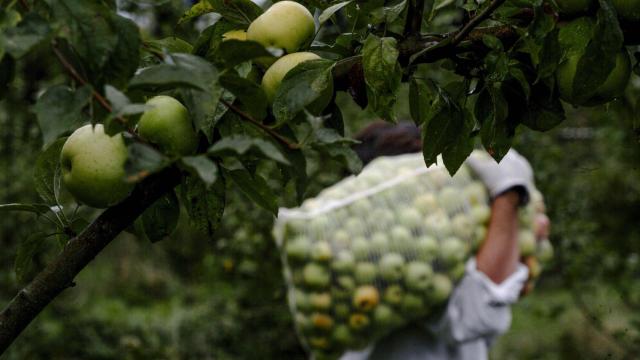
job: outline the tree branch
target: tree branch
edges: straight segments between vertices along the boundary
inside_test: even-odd
[[[449,46],[454,47],[458,45],[461,41],[465,39],[470,32],[478,26],[485,20],[499,7],[507,0],[493,0],[486,8],[473,18],[458,32],[454,36]]]
[[[276,140],[290,149],[294,150],[300,148],[300,145],[291,141],[267,126],[256,120],[251,116],[234,105],[223,99],[219,100],[228,108],[238,115],[244,120],[248,122],[261,129],[271,136]]]
[[[177,169],[172,167],[150,177],[140,183],[124,201],[106,210],[97,218],[80,234],[68,242],[60,254],[26,286],[18,293],[0,314],[0,355],[4,352],[16,338],[47,305],[65,289],[72,286],[74,279],[80,271],[104,249],[115,237],[134,222],[143,212],[147,208],[163,195],[179,184],[182,175]]]
[[[424,11],[425,0],[410,0],[407,11],[407,17],[405,25],[404,34],[406,36],[419,35],[421,29]]]

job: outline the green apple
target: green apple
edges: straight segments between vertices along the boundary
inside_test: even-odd
[[[319,310],[329,310],[332,303],[332,299],[331,295],[327,292],[323,292],[319,293],[312,293],[308,295],[308,300],[310,304],[314,309]]]
[[[348,232],[342,229],[339,229],[334,232],[332,237],[334,245],[335,244],[344,247],[348,245],[349,245],[351,237]]]
[[[347,275],[341,275],[336,278],[336,282],[338,286],[342,289],[347,290],[353,290],[355,287],[355,280],[351,277]]]
[[[379,292],[376,287],[369,285],[365,285],[357,288],[354,293],[353,300],[353,305],[355,309],[361,312],[368,312],[375,308],[379,304],[380,298]]]
[[[417,240],[416,245],[417,257],[421,260],[426,261],[430,261],[437,255],[439,246],[437,240],[433,236],[427,235],[423,235]]]
[[[247,34],[245,30],[238,29],[240,30],[232,30],[227,32],[222,35],[223,41],[232,40],[232,39],[237,40],[243,41],[247,40]]]
[[[472,218],[463,213],[458,213],[452,218],[451,222],[453,235],[459,237],[459,238],[468,240],[472,238],[474,228],[473,226],[474,222]]]
[[[539,277],[542,271],[542,269],[537,259],[533,256],[529,256],[525,258],[525,263],[529,270],[529,274],[531,278],[535,279]]]
[[[527,230],[520,230],[518,237],[518,243],[520,248],[520,252],[522,256],[527,256],[534,255],[536,250],[536,240],[535,235],[533,231]]]
[[[471,211],[471,216],[475,223],[484,225],[488,223],[491,215],[491,210],[489,206],[485,204],[481,203],[472,206]]]
[[[303,269],[303,278],[305,283],[310,286],[315,287],[325,287],[329,285],[330,281],[330,274],[325,267],[315,263],[308,263]]]
[[[405,293],[403,289],[400,285],[391,285],[386,288],[384,294],[384,301],[389,304],[393,305],[397,305],[401,304],[404,298]]]
[[[450,265],[464,260],[466,256],[466,246],[461,240],[456,237],[450,237],[443,240],[440,247],[440,256],[444,262]]]
[[[300,313],[296,313],[294,317],[294,319],[295,323],[299,330],[305,333],[312,329],[312,325],[309,319],[304,314]]]
[[[449,213],[453,213],[462,209],[464,202],[462,198],[461,193],[459,190],[452,186],[447,186],[441,190],[438,197],[438,201],[439,205]]]
[[[332,340],[341,345],[347,346],[353,342],[353,337],[350,330],[348,326],[343,324],[339,324],[341,325],[336,326],[333,332],[332,336]]]
[[[426,263],[414,261],[410,263],[406,266],[405,278],[404,279],[407,287],[411,290],[419,291],[423,291],[427,290],[430,284],[433,275],[433,271],[430,265]]]
[[[473,182],[466,186],[463,191],[463,197],[467,199],[472,206],[481,205],[487,205],[488,199],[487,190],[481,182]]]
[[[371,249],[379,254],[383,254],[388,250],[389,246],[389,239],[387,235],[383,232],[378,231],[374,233],[371,237],[370,242]]]
[[[133,186],[125,182],[125,171],[124,167],[128,152],[123,139],[121,135],[109,136],[105,133],[103,125],[97,124],[96,126],[86,125],[74,131],[63,146],[60,158],[63,182],[66,188],[78,202],[97,208],[105,208],[122,201],[130,192]]]
[[[371,212],[370,217],[375,223],[382,227],[385,227],[395,223],[396,220],[393,211],[392,211],[386,207],[382,207],[375,209]]]
[[[364,314],[360,313],[353,313],[349,318],[349,324],[350,328],[359,331],[366,329],[370,324],[370,320],[368,316]]]
[[[420,195],[413,201],[413,206],[424,215],[428,214],[438,208],[438,202],[436,197],[433,193],[429,192]]]
[[[598,1],[594,0],[556,0],[556,3],[562,14],[571,15],[576,15],[586,13],[595,7]]]
[[[616,9],[619,17],[624,20],[628,22],[640,22],[640,1],[636,0],[612,0],[613,5]]]
[[[354,275],[355,279],[358,284],[371,284],[375,280],[377,273],[376,267],[373,263],[369,262],[360,262],[356,264],[355,273]]]
[[[358,237],[353,240],[352,247],[352,251],[354,255],[357,260],[365,260],[369,257],[370,247],[369,241],[368,241],[363,237]]]
[[[188,155],[194,153],[198,145],[198,137],[197,133],[194,129],[187,109],[177,100],[169,96],[160,95],[152,98],[145,103],[149,108],[142,115],[137,125],[137,131],[140,137],[156,145],[163,151],[170,155],[179,156]]]
[[[307,294],[297,289],[293,292],[293,301],[296,308],[302,311],[307,311],[311,310],[313,306],[312,305]]]
[[[286,245],[286,250],[287,258],[291,261],[300,262],[305,260],[310,254],[311,244],[308,238],[304,236],[301,236],[294,239]]]
[[[402,317],[398,314],[390,307],[383,304],[379,304],[375,309],[373,313],[373,319],[376,326],[380,328],[384,331],[390,330],[401,325],[403,321]]]
[[[325,337],[319,336],[311,336],[313,337],[309,337],[308,342],[310,347],[314,349],[319,349],[323,350],[329,348],[330,342],[329,344],[329,340]]]
[[[407,293],[404,297],[400,305],[400,309],[402,313],[407,315],[413,317],[424,312],[425,306],[423,299],[421,297],[411,293]]]
[[[474,249],[478,249],[484,241],[486,237],[487,232],[487,228],[483,226],[479,226],[475,228],[474,233],[473,245]]]
[[[553,259],[554,253],[553,247],[551,243],[548,239],[544,239],[538,243],[538,247],[536,251],[536,254],[541,263],[547,263],[549,262]]]
[[[434,275],[430,286],[430,290],[429,295],[431,300],[436,304],[442,303],[448,299],[450,295],[453,288],[452,282],[446,275],[438,273]]]
[[[262,87],[266,95],[269,102],[272,104],[274,100],[281,83],[287,73],[299,64],[306,61],[321,59],[318,55],[308,52],[300,52],[286,55],[279,59],[267,69],[262,79]]]
[[[448,216],[445,212],[441,211],[437,211],[427,216],[425,220],[425,228],[427,233],[435,235],[441,238],[450,235],[452,230],[450,220]]]
[[[311,40],[315,32],[315,25],[313,15],[302,5],[292,1],[281,1],[276,3],[251,23],[247,31],[247,39],[260,43],[266,47],[272,47],[283,48],[289,53],[295,52]]]
[[[336,256],[333,260],[331,267],[335,271],[342,274],[347,274],[352,273],[355,267],[355,259],[353,255],[350,251],[346,250],[340,250]]]
[[[464,274],[466,270],[465,263],[461,261],[455,264],[449,269],[448,273],[451,279],[455,281],[459,280]]]
[[[351,204],[349,209],[352,213],[360,215],[364,215],[369,214],[373,207],[371,203],[368,199],[364,198],[356,201]]]
[[[408,243],[413,241],[413,236],[410,230],[404,226],[396,225],[390,229],[390,234],[392,242],[392,246],[396,246],[402,244]]]
[[[559,40],[561,47],[566,51],[566,56],[564,60],[558,67],[556,71],[556,79],[560,97],[565,101],[574,105],[591,106],[606,103],[621,95],[626,87],[631,73],[631,64],[628,52],[622,48],[616,57],[616,64],[603,84],[599,86],[589,98],[580,98],[574,97],[573,90],[574,80],[579,62],[592,36],[595,26],[595,21],[589,17],[583,17],[572,21],[568,24],[560,29],[559,36]]]
[[[312,219],[309,223],[308,227],[309,229],[313,234],[320,235],[324,234],[327,230],[331,228],[331,223],[330,219],[326,216],[321,215]]]
[[[403,277],[404,271],[404,267],[405,263],[404,259],[401,254],[395,253],[387,253],[380,259],[379,264],[379,271],[380,275],[383,279],[387,281],[394,282],[399,280]]]
[[[411,229],[415,229],[420,227],[423,225],[424,219],[420,211],[413,207],[410,207],[403,209],[399,212],[398,216],[399,224],[407,228]]]
[[[334,307],[334,312],[337,317],[341,319],[346,319],[349,317],[350,313],[350,307],[348,304],[344,303],[337,303]]]
[[[345,222],[344,225],[344,229],[348,232],[353,236],[357,236],[362,235],[366,232],[366,227],[363,222],[363,221],[358,218],[353,217],[349,217]]]
[[[320,262],[327,262],[331,260],[333,255],[332,249],[329,243],[325,241],[319,241],[314,244],[311,251],[311,256],[313,260]]]

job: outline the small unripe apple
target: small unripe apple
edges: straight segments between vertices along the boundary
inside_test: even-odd
[[[538,243],[538,247],[536,253],[538,258],[542,263],[546,263],[552,260],[554,255],[554,252],[553,247],[551,243],[548,239],[544,239]]]
[[[385,290],[384,297],[384,301],[389,304],[394,305],[398,305],[402,302],[405,293],[402,287],[398,285],[390,285],[392,286],[388,286]]]
[[[362,330],[366,328],[370,325],[370,320],[368,316],[364,314],[360,313],[353,313],[349,318],[349,324],[350,328],[355,330],[358,331]]]
[[[352,251],[354,255],[357,260],[365,260],[369,257],[370,247],[369,241],[362,237],[358,237],[353,240],[352,247]]]
[[[325,241],[319,241],[314,244],[311,252],[311,256],[313,260],[320,262],[327,262],[331,260],[333,254],[332,249],[329,243]]]
[[[353,305],[355,309],[361,312],[369,312],[378,305],[380,298],[379,292],[375,287],[370,285],[365,285],[367,286],[362,286],[356,289],[353,298]]]
[[[308,227],[312,233],[317,234],[324,234],[327,230],[331,228],[331,222],[328,217],[324,216],[318,216],[311,220],[308,226]]]
[[[471,239],[474,229],[473,224],[473,220],[464,213],[457,213],[451,221],[453,235],[454,235],[462,239],[468,240]]]
[[[412,242],[413,236],[410,230],[406,227],[397,225],[393,227],[390,231],[391,238],[392,242],[391,246],[395,246],[409,242]]]
[[[407,207],[409,208],[402,209],[398,215],[399,224],[410,229],[415,229],[420,227],[423,225],[424,219],[419,210],[412,207]]]
[[[424,302],[421,297],[411,293],[407,293],[404,297],[400,305],[401,312],[409,316],[416,316],[416,314],[420,314],[424,312],[425,309]]]
[[[532,231],[528,230],[520,230],[518,238],[518,243],[520,248],[520,252],[522,256],[529,256],[535,254],[537,242],[536,241],[535,235]]]
[[[383,232],[375,232],[371,237],[370,244],[372,251],[378,252],[379,254],[383,254],[388,250],[389,246],[389,239],[387,235]]]
[[[431,282],[433,271],[430,265],[422,262],[415,261],[408,264],[406,268],[405,281],[407,287],[411,290],[420,291],[424,291],[428,289]]]
[[[334,306],[334,311],[336,316],[341,319],[345,319],[349,317],[350,313],[350,307],[348,304],[344,303],[339,303]]]
[[[529,256],[525,258],[525,263],[529,270],[530,277],[535,279],[539,277],[542,271],[542,269],[537,259],[533,256]]]
[[[313,336],[309,338],[308,343],[309,341],[309,346],[316,349],[327,349],[329,346],[329,342],[327,338],[325,337]]]
[[[341,289],[348,290],[353,290],[355,287],[355,281],[351,276],[345,275],[341,275],[343,276],[339,276],[336,278],[336,282]]]
[[[274,64],[269,67],[262,78],[262,87],[268,99],[269,103],[273,103],[282,81],[288,72],[301,63],[307,61],[321,59],[318,55],[308,52],[300,52],[286,55],[277,60]]]
[[[487,205],[488,199],[487,191],[483,184],[477,181],[478,182],[473,182],[465,187],[463,191],[463,197],[467,199],[472,206],[481,205]]]
[[[464,275],[466,270],[465,263],[463,262],[458,262],[458,263],[454,265],[449,269],[448,273],[450,277],[453,281],[457,281]]]
[[[447,214],[441,211],[439,211],[427,216],[425,220],[425,226],[427,233],[439,236],[440,237],[445,237],[450,235],[452,230],[450,220]]]
[[[341,229],[334,231],[334,233],[332,239],[335,244],[339,246],[346,247],[350,242],[351,237],[350,236],[345,230]]]
[[[333,327],[334,323],[334,321],[332,317],[327,314],[323,313],[313,313],[310,317],[311,322],[315,328],[321,330],[325,330],[323,331],[329,330]]]
[[[194,153],[198,145],[198,137],[196,132],[193,127],[187,108],[182,105],[179,101],[169,96],[162,95],[154,97],[147,101],[146,105],[150,107],[142,115],[137,125],[137,131],[140,137],[156,145],[163,151],[170,155],[179,156],[188,155]]]
[[[472,206],[471,211],[471,216],[476,224],[480,224],[483,225],[487,224],[490,218],[491,214],[491,210],[489,206],[485,204],[478,204]]]
[[[449,213],[453,213],[463,208],[464,203],[462,199],[460,191],[452,186],[447,186],[440,191],[438,198],[438,202],[442,208],[446,210]]]
[[[320,293],[312,293],[308,295],[308,300],[310,304],[314,309],[319,310],[329,310],[331,306],[332,302],[331,295],[327,292]]]
[[[397,253],[387,253],[380,259],[379,264],[379,269],[380,275],[383,279],[391,282],[400,280],[404,273],[404,266],[405,262],[403,257]]]
[[[438,202],[436,197],[433,193],[429,192],[421,195],[416,198],[413,203],[414,207],[420,211],[424,215],[428,214],[438,208]]]
[[[311,245],[310,241],[305,236],[301,236],[296,238],[286,245],[286,250],[287,257],[290,261],[294,261],[299,262],[304,261],[310,253]]]
[[[87,125],[75,130],[62,147],[60,159],[62,172],[62,179],[66,188],[78,202],[97,208],[103,208],[114,205],[124,199],[130,192],[133,186],[125,181],[125,171],[124,167],[128,152],[121,135],[109,136],[105,133],[103,125],[98,124],[94,127]]]
[[[344,229],[348,232],[353,236],[357,236],[362,235],[366,232],[366,227],[363,222],[359,218],[351,217],[349,218],[348,218],[344,224]]]
[[[308,263],[303,269],[303,278],[305,283],[310,286],[315,287],[325,287],[329,285],[330,281],[330,275],[326,268],[318,264],[314,263]]]
[[[373,315],[374,322],[377,327],[381,328],[385,331],[392,329],[402,324],[402,319],[399,314],[395,313],[393,309],[386,305],[380,304],[375,308]]]
[[[296,325],[302,332],[306,332],[312,329],[312,325],[310,321],[304,314],[300,313],[296,313],[294,317],[294,320]]]
[[[336,256],[333,261],[331,266],[333,270],[339,273],[343,274],[347,274],[352,273],[355,267],[355,259],[353,255],[350,251],[346,250],[341,250]]]
[[[353,338],[350,330],[348,326],[342,324],[337,326],[336,326],[333,332],[332,337],[333,341],[334,341],[338,344],[345,345],[349,345],[353,340]]]
[[[357,200],[350,205],[349,210],[352,214],[356,214],[358,216],[362,216],[362,214],[368,214],[372,210],[373,206],[369,200],[365,198]]]
[[[293,53],[310,41],[315,32],[315,25],[313,15],[302,5],[292,1],[281,1],[276,3],[251,23],[247,31],[247,39],[261,43],[264,47],[272,47],[283,48],[289,53]]]
[[[450,265],[463,261],[466,256],[466,247],[463,242],[459,239],[455,237],[450,237],[443,240],[440,247],[440,256],[446,263]]]
[[[307,294],[301,291],[296,289],[293,294],[293,300],[296,308],[302,311],[307,311],[311,310],[313,306],[312,305]]]
[[[446,301],[449,297],[453,288],[453,285],[451,281],[446,275],[440,274],[435,274],[433,277],[430,288],[430,297],[434,303],[438,304]]]
[[[416,249],[417,253],[419,259],[425,261],[429,261],[433,259],[437,255],[439,246],[437,240],[432,236],[428,235],[424,235],[418,239],[416,243]]]
[[[354,275],[355,279],[358,284],[370,284],[374,281],[377,274],[376,267],[373,263],[369,262],[361,262],[356,264],[355,274]]]

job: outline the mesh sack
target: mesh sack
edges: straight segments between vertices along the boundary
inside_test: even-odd
[[[373,161],[357,176],[349,177],[322,192],[315,198],[306,200],[298,209],[281,209],[274,230],[275,239],[281,251],[289,303],[300,340],[315,358],[336,358],[347,349],[359,349],[413,320],[421,319],[439,310],[446,302],[455,284],[464,273],[465,262],[485,237],[490,211],[487,191],[464,164],[453,178],[443,166],[426,167],[421,153],[379,158]],[[530,238],[535,210],[531,205],[521,214],[522,232]]]

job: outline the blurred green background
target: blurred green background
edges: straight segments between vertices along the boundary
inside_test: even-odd
[[[74,287],[67,290],[37,318],[1,359],[301,359],[306,358],[296,339],[285,299],[279,256],[270,234],[273,217],[255,207],[242,195],[234,192],[223,217],[223,226],[214,240],[192,231],[184,217],[175,235],[155,245],[126,233],[119,237],[80,274]],[[552,241],[556,249],[556,259],[544,273],[534,292],[515,306],[512,329],[492,348],[493,359],[633,359],[640,351],[640,226],[640,147],[634,130],[633,100],[640,96],[640,80],[634,77],[625,98],[605,107],[576,110],[567,107],[568,119],[560,127],[547,133],[521,132],[514,146],[532,162],[538,186],[545,195],[552,226]],[[16,67],[17,77],[11,86],[0,91],[0,203],[37,201],[30,169],[41,146],[40,133],[31,107],[43,82],[64,81],[50,78],[37,53]],[[4,305],[28,279],[17,279],[13,271],[17,244],[28,240],[35,220],[27,214],[11,213],[0,218],[0,300]],[[155,38],[176,30],[188,39],[191,30],[174,26],[185,4],[177,1],[159,1],[154,6],[123,2],[122,6],[148,25]],[[339,179],[343,171],[337,164],[319,169],[311,163],[309,197]],[[371,113],[359,110],[344,93],[338,99],[351,134],[375,117]],[[52,240],[34,257],[32,274],[44,265],[61,246]],[[408,120],[407,96],[399,96],[398,113]]]

